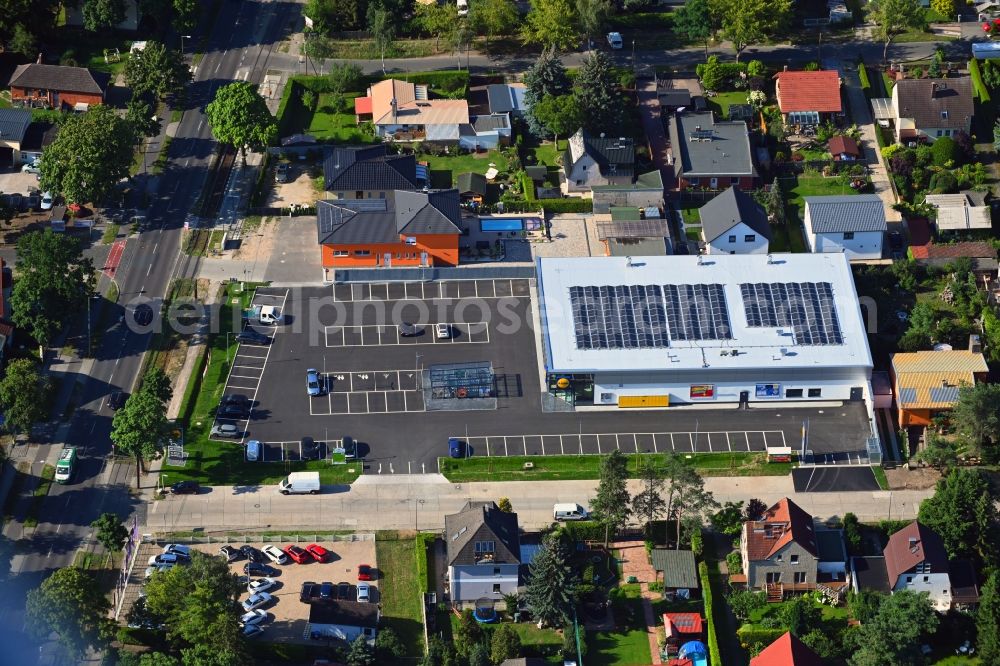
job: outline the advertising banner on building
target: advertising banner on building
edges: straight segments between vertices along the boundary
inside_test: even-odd
[[[777,383],[757,383],[755,389],[755,397],[759,399],[772,399],[781,397],[781,385]]]
[[[702,384],[690,385],[690,391],[689,395],[691,399],[709,399],[714,398],[714,385]]]

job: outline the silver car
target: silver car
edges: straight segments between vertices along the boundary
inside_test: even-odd
[[[211,428],[210,437],[227,438],[238,438],[240,435],[240,430],[235,424],[227,423],[218,423]]]

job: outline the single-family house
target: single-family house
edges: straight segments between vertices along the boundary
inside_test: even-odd
[[[86,68],[34,63],[17,66],[9,82],[12,104],[67,110],[85,111],[92,105],[103,104],[110,77],[105,73],[93,71]]]
[[[883,250],[883,239],[887,228],[884,201],[876,194],[805,197],[804,227],[810,251],[816,253],[837,252],[844,253],[849,260],[881,259]]]
[[[486,88],[489,112],[493,114],[509,114],[515,117],[523,117],[526,110],[525,98],[526,86],[522,83],[505,83],[501,84],[489,84]]]
[[[485,175],[471,172],[466,172],[458,175],[456,179],[456,184],[462,204],[468,204],[481,205],[486,201],[488,184]]]
[[[892,354],[890,364],[900,428],[921,427],[930,426],[935,415],[952,410],[958,399],[959,387],[965,384],[970,386],[985,379],[989,370],[982,353],[965,350],[939,350]]]
[[[819,555],[812,517],[788,498],[784,498],[766,510],[760,521],[745,521],[741,532],[740,549],[744,572],[748,589],[766,589],[769,598],[782,598],[786,592],[800,592],[816,589]]]
[[[969,241],[953,243],[935,243],[929,240],[929,233],[925,235],[925,242],[919,245],[913,244],[915,221],[910,219],[911,241],[910,251],[915,261],[926,266],[945,267],[953,263],[960,258],[969,258],[972,263],[972,270],[979,282],[986,278],[995,279],[999,267],[996,250],[991,243],[984,241]]]
[[[933,141],[942,136],[953,136],[960,131],[969,134],[974,113],[971,78],[966,76],[946,79],[902,79],[897,81],[892,89],[891,106],[896,140],[903,143],[915,140]]]
[[[690,598],[699,588],[699,580],[693,551],[668,548],[654,548],[649,556],[653,568],[663,585],[664,594]]]
[[[624,185],[633,183],[635,154],[633,139],[624,137],[614,138],[590,136],[582,128],[569,138],[567,148],[563,156],[563,169],[565,177],[563,185],[565,193],[580,193],[590,191],[591,187],[607,185]]]
[[[852,162],[861,158],[861,150],[856,140],[851,137],[843,135],[837,135],[829,139],[828,144],[828,149],[835,162]]]
[[[949,560],[941,538],[935,531],[915,520],[889,537],[881,557],[852,557],[853,586],[856,591],[872,590],[890,593],[905,590],[927,594],[935,609],[942,612],[958,606],[978,603],[979,595],[975,572],[969,561],[962,560],[956,561]]]
[[[631,206],[641,208],[657,207],[662,209],[664,202],[664,185],[662,175],[659,169],[638,175],[634,182],[599,185],[591,187],[593,198],[594,213],[608,213],[612,206]]]
[[[957,194],[927,194],[924,202],[934,207],[936,212],[934,223],[938,233],[979,230],[990,230],[992,226],[990,206],[986,202],[986,192],[964,191]]]
[[[767,254],[771,233],[767,214],[764,208],[754,200],[752,196],[742,191],[736,186],[731,186],[699,209],[705,254]]]
[[[17,166],[27,160],[23,155],[24,145],[28,130],[32,122],[31,111],[23,109],[5,108],[0,110],[0,167],[7,166]]]
[[[606,256],[636,257],[649,256],[664,256],[671,254],[672,242],[669,223],[663,217],[659,208],[653,207],[642,208],[612,206],[609,212],[594,215],[599,240],[604,246]]]
[[[793,71],[785,70],[774,75],[776,99],[785,122],[790,125],[817,125],[843,112],[840,75],[836,70],[802,71]]]
[[[823,666],[824,662],[815,652],[790,632],[786,632],[765,648],[755,657],[750,660],[750,666]]]
[[[669,119],[669,130],[670,150],[668,158],[673,166],[678,189],[697,188],[724,189],[735,184],[746,190],[752,189],[757,182],[758,174],[753,161],[747,126],[744,121],[715,121],[712,111],[697,113],[675,113]]]
[[[398,190],[387,193],[386,198],[327,200],[317,202],[317,231],[324,269],[347,267],[434,266],[454,266],[458,264],[458,244],[462,231],[458,191],[453,189],[426,192]]]
[[[481,597],[499,601],[503,595],[515,593],[520,583],[521,551],[517,514],[501,511],[493,501],[469,501],[459,513],[446,515],[444,537],[446,541],[448,590],[453,603],[461,606],[472,605]]]
[[[340,600],[326,604],[312,604],[309,608],[309,621],[305,633],[314,640],[337,639],[349,644],[356,640],[359,636],[363,636],[368,643],[373,645],[376,637],[378,622],[380,617],[379,604],[344,600]]]
[[[20,162],[25,163],[30,163],[36,160],[40,160],[44,151],[55,139],[58,134],[59,126],[54,123],[46,122],[32,122],[28,127],[20,144]]]
[[[415,190],[421,188],[426,181],[426,170],[423,179],[418,178],[418,168],[414,155],[389,154],[385,145],[334,147],[324,162],[324,189],[331,193],[333,199],[383,199],[394,190]]]

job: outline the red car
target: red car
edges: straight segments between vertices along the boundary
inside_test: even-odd
[[[294,545],[289,545],[283,550],[291,559],[297,563],[302,564],[309,562],[312,559],[309,552],[298,546]]]
[[[365,564],[360,564],[358,567],[358,572],[357,579],[360,581],[369,581],[373,580],[374,576],[374,571],[371,565]]]
[[[317,562],[325,562],[330,554],[328,550],[317,544],[314,543],[307,546],[306,550],[314,557]]]

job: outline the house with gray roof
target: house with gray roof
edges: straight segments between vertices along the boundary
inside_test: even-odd
[[[883,240],[887,228],[884,202],[875,194],[805,197],[804,227],[810,251],[816,253],[844,253],[849,260],[881,259],[883,251]]]
[[[594,213],[609,213],[612,206],[630,206],[639,208],[664,207],[664,184],[661,172],[658,169],[638,175],[634,182],[592,186]]]
[[[564,193],[585,193],[596,186],[631,184],[635,176],[635,153],[633,139],[625,137],[595,137],[586,132],[582,128],[569,138],[567,148],[563,156],[563,168],[565,179],[562,184]]]
[[[669,118],[670,159],[677,179],[677,189],[698,188],[723,189],[736,185],[747,191],[757,186],[758,173],[754,165],[747,126],[744,121],[716,121],[711,111],[696,113],[676,113]]]
[[[764,254],[768,252],[771,232],[766,210],[751,197],[736,186],[731,186],[699,209],[699,214],[702,225],[702,237],[706,254]]]
[[[384,198],[394,190],[418,190],[425,184],[418,181],[416,160],[413,155],[388,154],[386,146],[380,144],[368,146],[349,146],[335,147],[324,162],[324,189],[332,194],[334,199],[359,199]]]
[[[326,270],[344,267],[439,266],[453,266],[458,264],[458,241],[462,231],[458,190],[416,191],[397,190],[388,192],[385,198],[325,200],[317,202],[317,225],[318,243],[321,247],[323,265]]]
[[[32,121],[31,111],[23,109],[0,109],[0,166],[17,166],[23,162],[22,152],[25,139]]]
[[[921,139],[932,142],[942,136],[952,137],[959,132],[970,133],[974,111],[974,106],[971,76],[943,79],[900,79],[892,88],[891,109],[896,141],[903,142],[908,140]]]
[[[503,594],[516,593],[520,580],[521,553],[517,513],[502,512],[493,501],[469,501],[458,514],[445,515],[444,538],[446,542],[448,589],[452,603],[461,606],[473,606],[478,599],[501,600]]]
[[[524,116],[526,108],[525,100],[526,86],[522,83],[505,83],[503,84],[493,84],[486,86],[489,112],[495,114],[502,114],[509,113],[516,117]]]
[[[86,68],[36,63],[29,63],[17,67],[11,77],[9,83],[12,104],[66,110],[85,111],[92,105],[102,104],[110,81],[110,76],[106,73],[90,70]]]
[[[699,589],[699,583],[694,554],[691,550],[680,550],[669,548],[654,548],[650,555],[652,567],[661,578],[665,592],[675,592],[679,590],[695,590]]]

